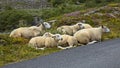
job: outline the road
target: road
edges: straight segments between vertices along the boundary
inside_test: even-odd
[[[120,39],[115,39],[113,40],[105,41],[101,43],[97,43],[90,45],[77,47],[75,48],[65,50],[55,53],[49,55],[36,58],[35,58],[31,60],[21,62],[7,65],[1,68],[120,68]]]

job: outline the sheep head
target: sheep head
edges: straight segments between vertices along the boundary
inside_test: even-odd
[[[60,34],[56,34],[51,37],[54,38],[56,41],[63,40],[62,36]]]
[[[84,27],[83,23],[77,23],[76,25],[80,27],[80,29],[84,29]]]
[[[108,33],[109,31],[110,33],[110,29],[106,26],[102,25],[101,28],[102,28],[102,32]]]
[[[51,25],[49,23],[45,22],[43,22],[44,27],[47,28],[51,28]]]

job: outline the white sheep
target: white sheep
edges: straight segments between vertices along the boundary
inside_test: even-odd
[[[27,28],[21,28],[23,27],[13,30],[9,36],[12,37],[16,38],[21,37],[28,38],[28,39],[32,37],[37,36],[40,34],[40,31],[36,30],[29,29]]]
[[[16,37],[14,38],[18,37],[29,38],[34,37],[40,35],[45,32],[45,28],[50,28],[51,27],[49,23],[46,22],[42,23],[39,27],[35,26],[27,27],[22,27],[15,29],[11,32],[9,36],[12,37]]]
[[[77,40],[80,44],[88,44],[89,42],[96,41],[100,41],[101,39],[102,33],[105,32],[110,32],[110,29],[105,26],[101,26],[97,28],[95,28],[83,29],[78,31],[74,34],[74,38],[75,36]]]
[[[64,34],[65,35],[61,35],[62,38],[63,39],[58,42],[58,48],[63,49],[71,48],[76,46],[77,44],[77,39],[73,36],[68,35]],[[47,37],[51,37],[55,34],[49,33],[51,32],[47,32],[42,36]]]
[[[84,29],[91,28],[93,28],[90,24],[79,22],[78,23],[82,25]]]
[[[47,32],[42,35],[45,37],[51,37],[55,34],[49,33],[51,32]]]
[[[57,31],[62,33],[65,34],[72,35],[79,30],[83,28],[83,26],[79,23],[77,23],[77,24],[69,26],[67,25],[61,26],[57,28]]]
[[[59,47],[57,47],[63,49],[70,48],[71,48],[77,45],[78,44],[77,40],[74,36],[66,35],[62,35],[62,37],[63,39],[59,41]]]
[[[47,47],[47,48],[50,47],[57,47],[58,41],[61,40],[62,40],[62,38],[60,34],[55,34],[51,37],[49,37],[41,36],[32,38],[29,42],[29,46],[37,49],[41,49],[42,48],[43,49]]]

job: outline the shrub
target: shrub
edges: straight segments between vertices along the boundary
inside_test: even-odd
[[[49,1],[52,5],[53,6],[55,7],[65,2],[66,1],[60,0],[48,0],[48,3]]]
[[[49,18],[58,16],[62,15],[66,13],[69,13],[75,11],[79,11],[80,9],[84,9],[82,5],[73,5],[67,4],[63,4],[61,5],[56,8],[47,9],[43,9],[41,12],[43,13],[39,14],[43,19],[49,19]]]
[[[30,25],[32,21],[32,19],[33,19],[31,15],[24,11],[14,10],[8,10],[0,12],[0,32],[8,30],[11,30],[15,28],[19,27],[19,23],[20,25],[19,20],[25,20],[27,25]]]

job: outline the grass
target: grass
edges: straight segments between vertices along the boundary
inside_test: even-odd
[[[44,50],[38,50],[28,47],[27,44],[23,44],[25,45],[12,45],[0,46],[0,66],[4,66],[3,65],[15,62],[17,62],[30,59],[34,58],[38,56],[42,56],[47,55],[54,52],[60,51],[60,49],[55,48],[53,48],[49,49],[51,48]]]
[[[59,26],[67,24],[68,25],[73,24],[77,22],[82,20],[86,20],[86,23],[88,23],[95,27],[102,25],[105,25],[109,27],[111,31],[110,33],[104,34],[103,35],[102,40],[106,40],[120,37],[120,14],[114,14],[113,12],[116,11],[116,10],[113,9],[116,9],[115,7],[117,7],[117,10],[118,11],[120,11],[120,4],[118,4],[114,3],[116,4],[111,3],[113,4],[108,4],[108,7],[99,11],[93,14],[87,15],[89,16],[84,16],[83,14],[90,11],[90,10],[94,10],[94,8],[89,9],[85,10],[86,9],[77,10],[78,11],[80,11],[80,15],[75,15],[76,13],[76,11],[75,12],[69,13],[62,14],[56,17],[56,16],[51,17],[51,16],[46,19],[47,20],[57,19],[57,22],[53,24],[52,23],[53,28],[49,30],[46,30],[53,33],[56,33],[56,28]],[[38,50],[31,48],[27,46],[28,40],[20,38],[19,39],[9,38],[8,35],[0,35],[0,66],[2,66],[10,63],[17,62],[30,59],[34,58],[38,56],[41,56],[51,54],[51,53],[60,51],[60,49],[55,48],[47,49],[43,51],[42,50]],[[40,14],[39,10],[28,10],[28,12]],[[107,14],[109,13],[111,13],[116,16],[115,17],[115,18],[110,16],[110,15]],[[101,13],[104,15],[100,16],[102,15],[97,15],[96,13]],[[69,16],[64,16],[67,14]]]
[[[118,3],[111,3],[105,6],[108,6],[94,13],[87,16],[84,16],[83,14],[92,10],[92,11],[98,8],[91,8],[86,10],[82,10],[82,12],[80,9],[80,13],[79,15],[77,14],[76,16],[76,12],[72,12],[72,14],[70,13],[66,13],[65,15],[59,16],[55,18],[55,17],[49,19],[57,19],[57,22],[52,26],[56,26],[57,27],[63,25],[70,25],[83,20],[86,20],[86,24],[87,23],[93,26],[93,27],[97,27],[101,25],[106,25],[109,29],[110,27],[111,32],[106,34],[104,34],[102,39],[105,40],[109,39],[118,38],[120,37],[120,12],[119,14],[120,10],[120,4]],[[100,15],[96,13],[100,13],[104,15]],[[116,12],[117,10],[118,14],[113,13]],[[67,15],[69,16],[64,16]]]
[[[8,37],[8,34],[3,34],[5,35],[1,34],[0,37],[0,66],[2,66],[10,63],[17,62],[30,59],[34,58],[38,56],[42,56],[47,55],[51,53],[58,52],[56,51],[60,51],[60,49],[56,48],[48,48],[45,50],[37,50],[33,48],[29,47],[28,46],[28,42],[29,40],[28,39],[18,38],[12,38]]]
[[[70,13],[71,12],[76,11],[87,8],[83,5],[85,4],[76,5],[66,4],[68,5],[64,5],[57,7],[51,8],[37,9],[23,9],[25,10],[21,9],[24,11],[25,11],[34,16],[38,16],[43,17],[41,18],[45,20],[51,18],[52,17],[56,17],[62,15],[66,13]]]

